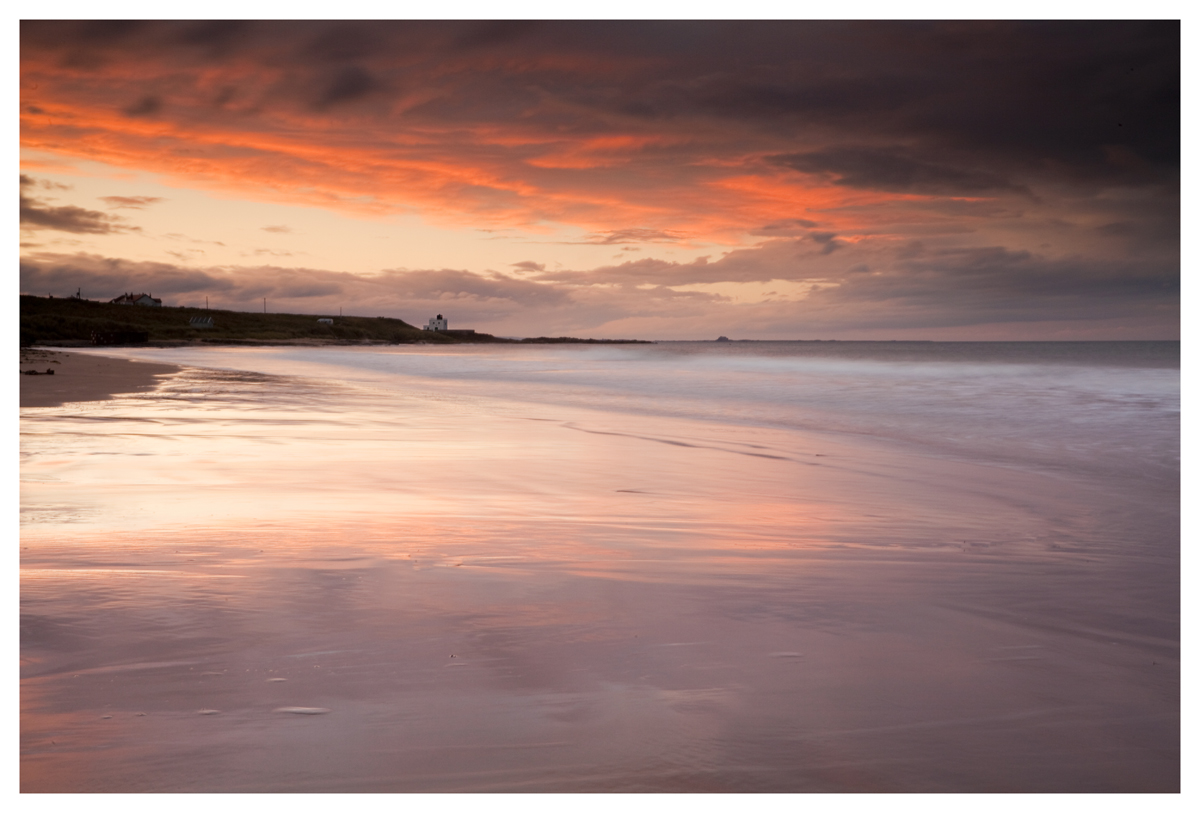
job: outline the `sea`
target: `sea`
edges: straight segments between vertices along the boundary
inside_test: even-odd
[[[23,792],[792,793],[1178,792],[1180,785],[1180,356],[1179,342],[729,342],[572,345],[110,348],[74,351],[180,365],[152,391],[21,412],[21,788]]]

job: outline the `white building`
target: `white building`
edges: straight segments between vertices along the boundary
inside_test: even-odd
[[[136,305],[158,307],[162,307],[162,300],[155,298],[148,294],[143,293],[139,294],[126,293],[110,301],[111,304]]]
[[[331,325],[333,324],[333,318],[318,318],[317,322],[320,324]]]
[[[448,330],[448,320],[444,318],[442,314],[438,314],[435,318],[430,318],[429,323],[421,329],[423,330],[436,331],[444,331]]]

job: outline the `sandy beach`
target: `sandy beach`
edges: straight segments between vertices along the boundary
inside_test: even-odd
[[[117,394],[145,391],[153,388],[163,376],[178,372],[180,368],[174,365],[150,363],[100,356],[68,353],[36,348],[20,348],[20,407],[56,407],[67,403],[106,400]],[[26,371],[36,371],[39,375],[25,375]],[[46,374],[46,370],[53,370],[53,375]]]
[[[124,350],[178,365],[180,372],[128,397],[21,414],[21,784],[23,792],[502,792],[1172,792],[1179,788],[1178,509],[1174,369],[1108,366],[917,365],[764,355],[761,348],[680,351],[658,348],[293,349]],[[855,417],[857,433],[787,426],[782,417],[798,414],[826,428]],[[1103,408],[1065,413],[1057,405],[1104,398]],[[1103,464],[1119,452],[1128,463],[1119,471]],[[882,425],[904,441],[868,435]]]

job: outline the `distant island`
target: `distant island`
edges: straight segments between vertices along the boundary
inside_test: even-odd
[[[587,344],[616,344],[653,343],[641,340],[585,339],[571,337],[511,339],[466,330],[454,331],[424,330],[396,318],[307,314],[261,313],[202,308],[153,306],[92,301],[75,297],[44,297],[20,295],[20,345],[26,347],[34,345],[66,347],[147,345],[162,346],[208,345],[444,344],[483,343],[540,344],[578,343]]]

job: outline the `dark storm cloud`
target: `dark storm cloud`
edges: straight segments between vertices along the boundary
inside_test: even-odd
[[[178,42],[184,45],[203,47],[214,57],[220,57],[229,53],[240,38],[250,33],[253,24],[243,20],[214,20],[195,23],[178,31]]]
[[[24,190],[37,185],[36,181],[28,176],[20,175],[20,184],[22,191],[20,195],[19,213],[20,225],[23,230],[38,230],[43,229],[85,234],[105,234],[123,231],[141,231],[136,227],[126,225],[122,218],[72,205],[64,206],[51,206],[26,195]]]
[[[1102,320],[1154,315],[1166,326],[1179,317],[1179,277],[1176,265],[1169,262],[1137,262],[1076,257],[1061,259],[1044,258],[1029,252],[992,247],[929,252],[927,256],[900,261],[890,267],[868,274],[844,278],[841,287],[822,290],[811,297],[815,308],[826,302],[844,305],[876,304],[912,319],[913,313],[920,313],[926,324],[959,325],[1006,322]]]
[[[1079,258],[1051,259],[999,247],[936,252],[925,258],[881,266],[851,268],[837,278],[838,285],[815,290],[805,302],[804,313],[814,327],[878,330],[1032,324],[1106,323],[1113,319],[1163,337],[1178,335],[1179,277],[1172,263],[1137,263]],[[1011,338],[1028,338],[1017,333]]]
[[[145,95],[136,102],[126,107],[123,112],[128,116],[133,117],[139,117],[152,115],[160,111],[163,105],[161,100],[158,96],[152,95]]]
[[[460,48],[468,50],[488,48],[511,44],[533,33],[543,24],[537,21],[517,20],[497,20],[470,24],[466,31],[457,38],[456,45]]]
[[[770,163],[807,173],[831,175],[835,184],[865,189],[878,189],[900,192],[917,192],[939,194],[967,194],[1000,190],[1015,191],[1019,188],[997,174],[984,171],[958,168],[912,158],[895,149],[852,147],[832,147],[824,150],[768,157]]]
[[[926,23],[922,22],[854,23],[820,22],[781,27],[778,36],[794,35],[794,58],[770,58],[779,41],[768,33],[744,28],[748,39],[761,38],[766,57],[749,62],[754,67],[671,89],[682,96],[670,106],[682,110],[686,105],[765,120],[833,125],[880,137],[900,137],[925,149],[948,149],[977,157],[987,155],[1005,159],[1006,168],[1049,160],[1081,173],[1107,175],[1111,170],[1104,148],[1119,144],[1155,166],[1175,167],[1179,159],[1179,24],[1173,21],[1013,22]]]
[[[237,97],[238,93],[236,88],[227,86],[221,89],[212,100],[212,105],[217,108],[223,108],[231,102]]]
[[[1128,236],[1135,233],[1135,227],[1133,223],[1126,221],[1119,221],[1106,224],[1096,227],[1096,231],[1106,235],[1115,236]]]
[[[128,42],[136,35],[147,30],[150,26],[145,21],[133,20],[91,20],[78,23],[75,28],[77,36],[82,42],[93,42],[121,46]]]
[[[717,260],[680,263],[649,258],[580,272],[560,271],[538,275],[539,280],[559,282],[579,291],[594,286],[618,286],[633,293],[676,286],[721,283],[762,283],[775,280],[820,284],[802,301],[789,306],[792,319],[802,317],[825,329],[939,326],[957,326],[1003,322],[1040,322],[1151,317],[1168,330],[1179,309],[1179,273],[1174,261],[1097,260],[1085,257],[1047,258],[1028,251],[994,247],[937,249],[915,242],[884,251],[868,251],[847,243],[837,254],[811,249],[816,240],[775,240],[755,248],[734,251]]]
[[[594,127],[615,114],[667,122],[698,117],[746,123],[780,133],[839,130],[867,133],[884,142],[840,152],[797,150],[800,163],[840,174],[846,184],[926,185],[986,189],[1005,188],[1010,170],[1052,166],[1089,177],[1113,172],[1104,148],[1119,146],[1146,162],[1142,169],[1124,171],[1134,181],[1155,177],[1179,163],[1180,26],[1178,21],[875,22],[867,21],[572,21],[542,22],[336,21],[96,23],[27,20],[21,24],[22,45],[83,59],[102,59],[127,49],[204,61],[243,56],[307,78],[294,86],[318,91],[307,103],[325,108],[388,90],[378,71],[422,77],[455,93],[422,108],[448,117],[514,106],[573,127]],[[156,112],[162,100],[150,95],[129,107],[131,116]],[[586,61],[612,69],[581,72],[568,66]],[[461,59],[493,60],[475,71]],[[902,141],[914,154],[898,155],[891,149]],[[937,160],[949,150],[956,161]]]
[[[339,71],[329,80],[321,94],[313,104],[316,109],[323,110],[338,104],[359,99],[381,88],[380,83],[369,73],[361,67],[351,66]]]
[[[1061,310],[1061,299],[1069,299],[1085,312],[1099,303],[1122,305],[1151,300],[1166,304],[1179,301],[1179,276],[1171,265],[1096,260],[1088,258],[1046,259],[1027,251],[1015,251],[1000,247],[930,251],[898,261],[888,270],[859,279],[828,295],[843,300],[867,300],[934,305],[948,311],[967,305],[974,309]]]

